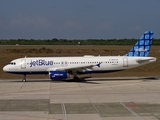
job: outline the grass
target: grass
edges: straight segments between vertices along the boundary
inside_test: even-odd
[[[18,58],[25,57],[25,56],[32,57],[41,57],[46,56],[50,57],[69,56],[75,56],[92,55],[99,56],[97,55],[106,56],[111,56],[116,55],[114,56],[122,55],[126,54],[131,48],[133,46],[105,46],[107,45],[101,46],[91,46],[93,45],[87,46],[81,46],[73,45],[75,46],[69,45],[54,45],[52,46],[0,46],[0,78],[20,78],[21,80],[22,76],[21,75],[17,75],[5,73],[2,69],[4,65],[8,64],[11,60]],[[120,72],[112,73],[98,74],[84,75],[87,76],[99,77],[126,76],[160,76],[160,61],[156,61],[156,62],[149,64],[136,68]],[[160,59],[160,46],[152,46],[150,53],[150,56],[156,57],[156,58]],[[28,75],[27,78],[48,78],[48,75]]]

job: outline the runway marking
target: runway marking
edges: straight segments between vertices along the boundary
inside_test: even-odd
[[[103,120],[104,120],[104,119],[99,111],[93,103],[88,99],[90,103],[94,108],[102,119]]]
[[[24,81],[22,85],[19,89],[18,92],[20,91],[25,84]]]
[[[142,117],[137,113],[127,106],[122,102],[120,102],[121,105],[129,111],[134,115],[140,120],[146,120]]]
[[[62,110],[63,116],[63,120],[68,120],[66,111],[64,103],[61,103]]]

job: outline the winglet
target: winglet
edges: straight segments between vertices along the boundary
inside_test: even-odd
[[[153,33],[152,31],[146,31],[142,36],[137,42],[131,50],[126,54],[123,56],[140,56],[147,57],[149,54],[150,48],[152,43]]]

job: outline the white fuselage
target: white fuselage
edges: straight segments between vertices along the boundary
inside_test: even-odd
[[[79,73],[83,74],[88,73],[105,73],[110,72],[119,71],[136,67],[146,64],[156,61],[156,58],[154,57],[137,57],[117,56],[84,56],[82,57],[28,57],[16,59],[12,61],[11,62],[11,63],[7,65],[2,69],[6,72],[18,74],[48,74],[49,71],[53,71],[59,69],[63,70],[64,68],[64,71],[69,68],[72,68],[70,69],[74,70],[74,67],[78,74]],[[93,67],[87,67],[85,66],[90,66],[88,65],[93,65]],[[100,64],[99,66],[96,64]]]

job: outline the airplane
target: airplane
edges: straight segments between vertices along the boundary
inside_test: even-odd
[[[152,42],[153,32],[151,31],[146,31],[133,47],[128,53],[122,56],[99,56],[87,55],[76,57],[29,57],[19,58],[11,61],[10,63],[3,67],[3,71],[9,73],[17,74],[21,74],[24,76],[22,80],[24,82],[26,82],[26,75],[31,74],[49,74],[49,78],[52,80],[57,80],[66,79],[71,76],[72,76],[75,81],[79,80],[78,75],[81,74],[102,73],[106,73],[120,71],[137,67],[154,62],[158,59],[154,57],[148,57],[150,49]]]

